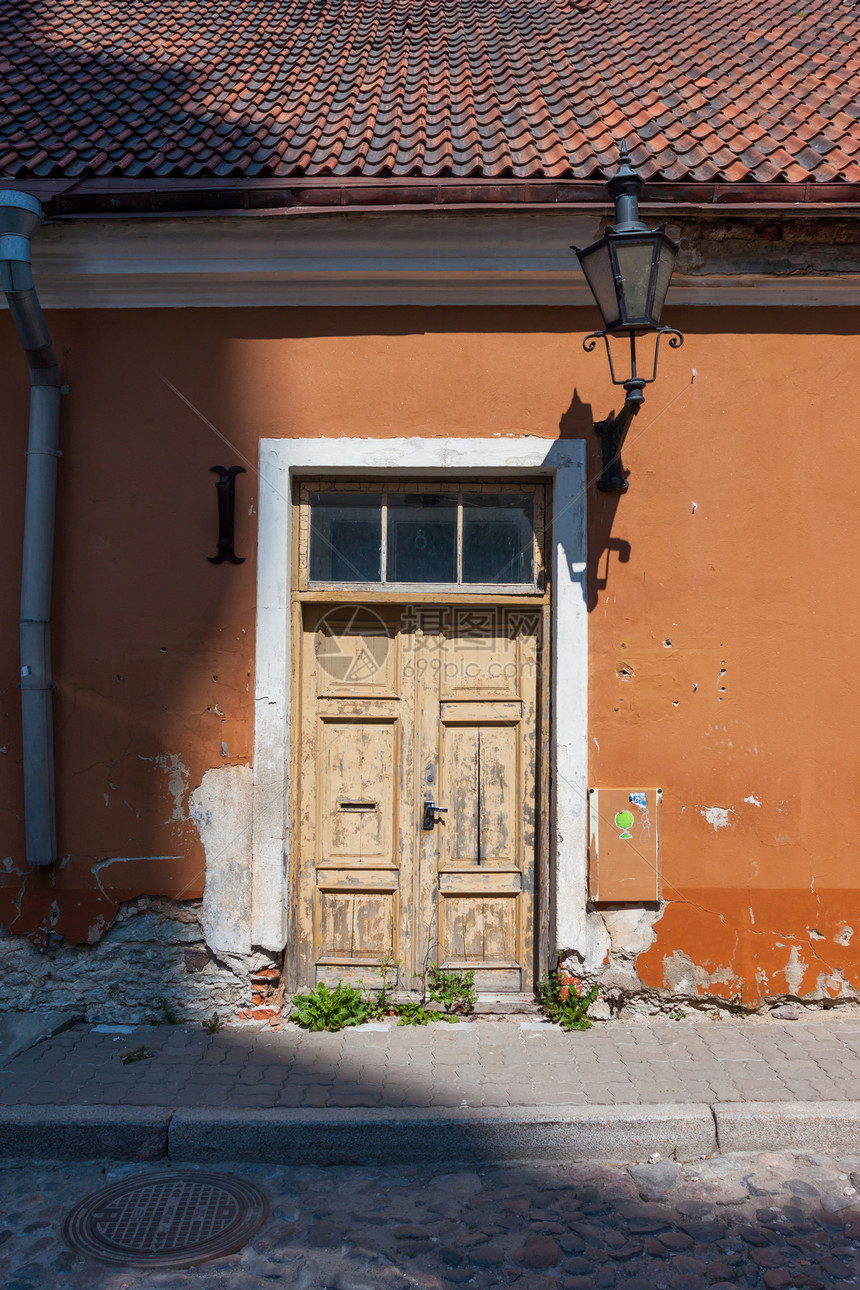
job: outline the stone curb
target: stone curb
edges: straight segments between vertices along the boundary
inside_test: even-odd
[[[109,1158],[120,1160],[153,1160],[167,1157],[168,1128],[173,1112],[171,1108],[155,1107],[77,1106],[19,1106],[0,1106],[0,1158],[74,1160]]]
[[[520,1161],[531,1159],[558,1162],[588,1159],[626,1163],[641,1160],[654,1152],[683,1159],[712,1155],[717,1147],[712,1108],[702,1104],[489,1108],[334,1108],[324,1111],[297,1109],[215,1111],[194,1109],[176,1111],[168,1131],[168,1154],[172,1159],[190,1161],[244,1160],[287,1165],[317,1165]]]
[[[481,1108],[181,1109],[162,1107],[70,1106],[0,1106],[0,1159],[55,1160],[113,1159],[117,1160],[246,1161],[291,1165],[422,1163],[507,1163],[539,1159],[559,1163],[588,1159],[629,1165],[656,1153],[681,1160],[723,1153],[793,1149],[860,1151],[860,1101],[802,1102],[543,1107]]]
[[[792,1150],[823,1150],[860,1151],[860,1102],[836,1101],[821,1102],[721,1103],[713,1106],[720,1152]]]

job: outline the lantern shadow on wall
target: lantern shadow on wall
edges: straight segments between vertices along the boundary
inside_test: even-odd
[[[631,544],[626,538],[612,537],[612,529],[621,494],[615,491],[606,496],[599,505],[587,505],[587,547],[590,554],[587,567],[587,606],[590,613],[598,606],[601,591],[606,591],[610,581],[613,552],[620,564],[629,563],[631,556]],[[578,439],[588,443],[586,435],[589,426],[595,425],[591,405],[583,401],[575,388],[570,403],[559,419],[559,437],[563,440]],[[594,459],[597,453],[589,445],[587,449],[586,486],[598,476],[599,467]]]
[[[660,340],[665,335],[671,348],[679,348],[684,338],[676,329],[661,326],[661,317],[679,245],[670,239],[662,226],[652,230],[639,221],[638,204],[644,181],[631,167],[626,143],[621,142],[619,171],[606,184],[615,206],[615,222],[598,241],[583,249],[574,249],[601,314],[604,328],[588,335],[582,343],[586,352],[592,352],[601,338],[605,344],[612,383],[625,389],[625,402],[620,412],[593,425],[601,440],[603,467],[596,486],[602,492],[625,493],[629,486],[619,457],[631,423],[644,401],[644,387],[656,379]],[[643,375],[637,360],[636,339],[651,332],[657,336],[649,375]],[[628,375],[618,378],[610,340],[622,342],[618,349],[627,348]]]

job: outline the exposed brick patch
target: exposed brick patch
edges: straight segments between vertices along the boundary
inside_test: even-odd
[[[280,987],[280,968],[271,955],[261,951],[245,955],[216,956],[207,948],[199,920],[200,902],[177,902],[162,898],[143,897],[120,906],[115,922],[94,946],[34,945],[27,938],[0,934],[0,1011],[48,1008],[77,1010],[87,1021],[142,1022],[159,1018],[159,999],[165,999],[183,1020],[202,1019],[217,1011],[226,1018],[252,1003],[252,981],[264,980],[267,1005],[279,1012],[281,1006],[270,1001]]]

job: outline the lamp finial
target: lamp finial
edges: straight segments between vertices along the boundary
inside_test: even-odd
[[[626,139],[620,139],[619,144],[619,165],[617,171],[607,183],[607,188],[615,204],[615,228],[621,230],[643,230],[647,227],[638,220],[638,199],[643,187],[642,177],[633,169]]]

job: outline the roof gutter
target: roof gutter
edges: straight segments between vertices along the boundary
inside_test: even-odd
[[[26,859],[31,866],[48,866],[57,860],[50,629],[50,619],[61,386],[59,367],[32,278],[30,237],[44,220],[40,201],[26,192],[8,190],[0,193],[0,280],[29,367],[31,387],[27,460],[20,626],[20,642]]]
[[[42,200],[52,221],[96,217],[137,217],[181,215],[246,215],[327,213],[332,211],[451,210],[507,209],[529,211],[537,209],[610,209],[603,180],[388,177],[291,176],[262,178],[243,177],[79,178],[27,179],[28,188]],[[860,203],[860,183],[672,181],[648,180],[648,208],[657,211],[765,213],[769,211],[794,211],[805,215],[828,214],[836,210],[855,211]]]

